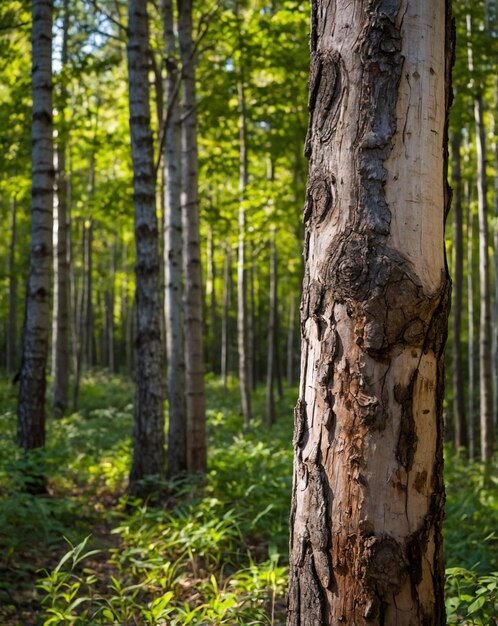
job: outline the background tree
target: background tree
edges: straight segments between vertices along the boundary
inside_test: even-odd
[[[165,470],[163,377],[164,371],[164,350],[161,338],[161,310],[159,272],[158,230],[155,203],[155,180],[153,150],[150,116],[148,71],[148,27],[147,4],[137,0],[128,0],[129,20],[128,62],[129,74],[130,127],[132,146],[135,213],[136,271],[136,304],[137,326],[136,351],[136,388],[133,459],[130,474],[130,489],[136,492],[143,488],[140,483],[144,478],[161,475]]]
[[[25,451],[43,446],[45,442],[45,411],[46,369],[49,347],[50,309],[50,290],[52,251],[52,211],[54,176],[53,160],[52,93],[52,25],[53,9],[51,0],[34,0],[32,6],[32,211],[30,265],[26,299],[18,411],[18,443]],[[43,478],[41,483],[32,487],[44,490]]]

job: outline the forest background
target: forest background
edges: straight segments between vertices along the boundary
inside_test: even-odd
[[[15,445],[17,388],[11,381],[19,371],[31,233],[31,13],[25,2],[4,2],[0,8],[0,210],[5,227],[0,232],[1,461],[0,466],[0,618],[4,624],[284,623],[293,405],[299,368],[299,305],[302,274],[302,210],[307,170],[303,147],[307,124],[309,6],[307,2],[242,0],[193,6],[193,34],[197,95],[183,111],[183,122],[198,116],[200,254],[202,271],[203,347],[207,402],[207,464],[199,473],[169,472],[145,500],[126,490],[132,455],[133,403],[136,366],[135,239],[133,181],[128,101],[127,8],[123,1],[62,0],[55,2],[53,37],[53,90],[57,188],[55,217],[65,205],[68,261],[66,372],[56,372],[58,310],[54,309],[47,405],[47,445],[28,461],[44,467],[49,492],[35,495],[26,490],[26,461]],[[446,525],[448,623],[496,624],[498,577],[498,499],[493,435],[498,424],[498,165],[497,3],[454,1],[457,41],[450,133],[453,206],[447,229],[447,253],[454,284],[448,355],[446,405],[448,518]],[[149,83],[161,259],[167,246],[166,129],[172,109],[167,100],[169,75],[182,64],[177,40],[168,51],[163,6],[149,2]],[[57,379],[69,373],[67,396],[57,399]],[[483,388],[489,392],[489,407],[482,406]],[[54,245],[57,252],[58,219],[54,220]],[[59,284],[56,261],[53,285]]]

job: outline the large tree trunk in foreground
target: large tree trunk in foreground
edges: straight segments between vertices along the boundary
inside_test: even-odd
[[[446,335],[450,291],[444,253],[444,209],[448,207],[446,129],[451,58],[450,4],[431,0],[360,2],[316,0],[313,4],[311,43],[310,126],[306,148],[310,163],[305,214],[305,273],[302,306],[302,364],[299,400],[295,412],[295,469],[293,491],[288,625],[410,626],[444,626],[444,576],[441,529],[444,498],[442,463],[443,352]]]
[[[130,475],[130,490],[136,492],[142,490],[138,482],[147,477],[161,475],[165,469],[164,430],[164,400],[163,383],[164,355],[161,332],[160,266],[158,244],[158,228],[155,203],[155,182],[152,137],[150,118],[148,68],[148,30],[147,3],[140,0],[129,0],[129,30],[128,53],[130,120],[134,183],[136,262],[136,302],[137,324],[136,349],[136,387],[133,460]]]
[[[187,421],[185,387],[185,352],[183,303],[182,294],[182,272],[183,264],[181,186],[181,113],[178,95],[179,63],[174,25],[173,8],[172,0],[164,0],[162,5],[163,17],[163,26],[166,48],[166,104],[169,120],[165,129],[164,163],[165,167],[165,195],[164,244],[166,351],[167,361],[167,383],[169,407],[168,452],[168,472],[172,477],[187,469],[186,434]]]
[[[20,388],[18,410],[18,427],[17,438],[19,446],[27,450],[43,446],[45,442],[45,413],[46,369],[49,345],[50,315],[50,288],[52,261],[52,222],[54,177],[52,123],[52,26],[53,8],[51,0],[33,0],[32,9],[33,24],[32,31],[32,95],[33,99],[32,122],[32,214],[30,264],[26,300],[26,309],[23,333],[22,360],[20,375]]]
[[[192,36],[192,0],[178,0],[178,30],[182,68],[182,201],[184,244],[185,300],[185,346],[186,368],[187,436],[187,463],[189,472],[205,472],[207,467],[206,417],[204,381],[202,273],[200,247],[198,196],[197,114],[195,75],[196,58]]]

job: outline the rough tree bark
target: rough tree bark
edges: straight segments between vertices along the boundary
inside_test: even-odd
[[[45,414],[46,372],[49,344],[50,318],[50,287],[52,264],[52,234],[54,171],[53,159],[52,112],[52,31],[53,5],[51,0],[33,0],[32,7],[32,181],[32,213],[30,263],[26,299],[26,308],[23,335],[18,416],[17,442],[19,446],[27,450],[43,446],[45,442]],[[39,487],[44,488],[42,478]]]
[[[450,289],[444,251],[444,221],[450,195],[445,180],[447,165],[447,124],[452,41],[449,3],[430,0],[329,1],[315,0],[312,4],[310,102],[310,125],[305,148],[310,164],[305,210],[305,274],[301,309],[302,355],[300,394],[295,412],[295,464],[293,490],[288,626],[328,625],[441,626],[445,624],[441,523],[443,518],[442,431],[444,344],[446,339]]]
[[[167,383],[169,406],[168,452],[168,473],[174,476],[187,469],[186,433],[187,417],[185,390],[185,349],[183,303],[182,294],[182,277],[183,257],[181,187],[181,118],[180,103],[178,98],[179,62],[174,24],[173,5],[172,0],[164,0],[162,4],[163,28],[166,50],[166,109],[169,120],[165,128],[164,158],[165,172],[164,270],[165,274],[165,313],[167,372]]]
[[[164,430],[164,394],[163,387],[164,353],[161,335],[160,265],[158,245],[158,228],[155,203],[155,178],[149,98],[148,63],[148,26],[147,3],[140,0],[128,0],[128,44],[127,49],[128,59],[130,122],[134,183],[136,262],[136,313],[137,317],[136,350],[136,391],[133,442],[133,459],[130,474],[130,491],[138,492],[145,488],[138,483],[141,479],[162,474],[165,468]]]
[[[189,472],[205,472],[207,467],[206,414],[204,385],[203,342],[203,303],[199,224],[198,191],[197,116],[195,73],[196,62],[192,31],[192,0],[178,0],[178,30],[182,75],[182,206],[184,242],[185,308],[186,398],[187,404],[187,464]]]
[[[452,180],[454,193],[453,210],[453,233],[455,256],[453,303],[453,392],[454,399],[453,406],[455,429],[455,446],[457,450],[464,448],[468,453],[468,434],[465,410],[464,385],[462,354],[462,343],[461,336],[463,297],[463,263],[464,259],[463,244],[462,184],[461,175],[461,157],[460,153],[461,143],[461,131],[455,131],[452,135],[451,145],[452,149]]]

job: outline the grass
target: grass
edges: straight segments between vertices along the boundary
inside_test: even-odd
[[[160,506],[127,497],[125,488],[130,461],[133,388],[129,382],[96,373],[82,383],[80,413],[49,423],[47,449],[33,462],[43,462],[50,480],[49,495],[34,497],[22,491],[23,461],[14,445],[16,396],[8,384],[0,385],[0,622],[3,626],[100,625],[152,625],[285,624],[285,591],[287,582],[288,516],[291,486],[293,405],[296,391],[288,389],[277,407],[278,421],[270,432],[257,417],[249,429],[243,429],[236,381],[231,381],[226,392],[216,380],[208,379],[209,472],[207,478],[189,477],[163,484]],[[446,554],[448,568],[447,595],[448,624],[496,625],[498,571],[498,486],[493,478],[484,483],[482,466],[466,464],[448,452],[446,464],[447,491]],[[261,417],[265,403],[262,389],[254,395],[254,414]]]

